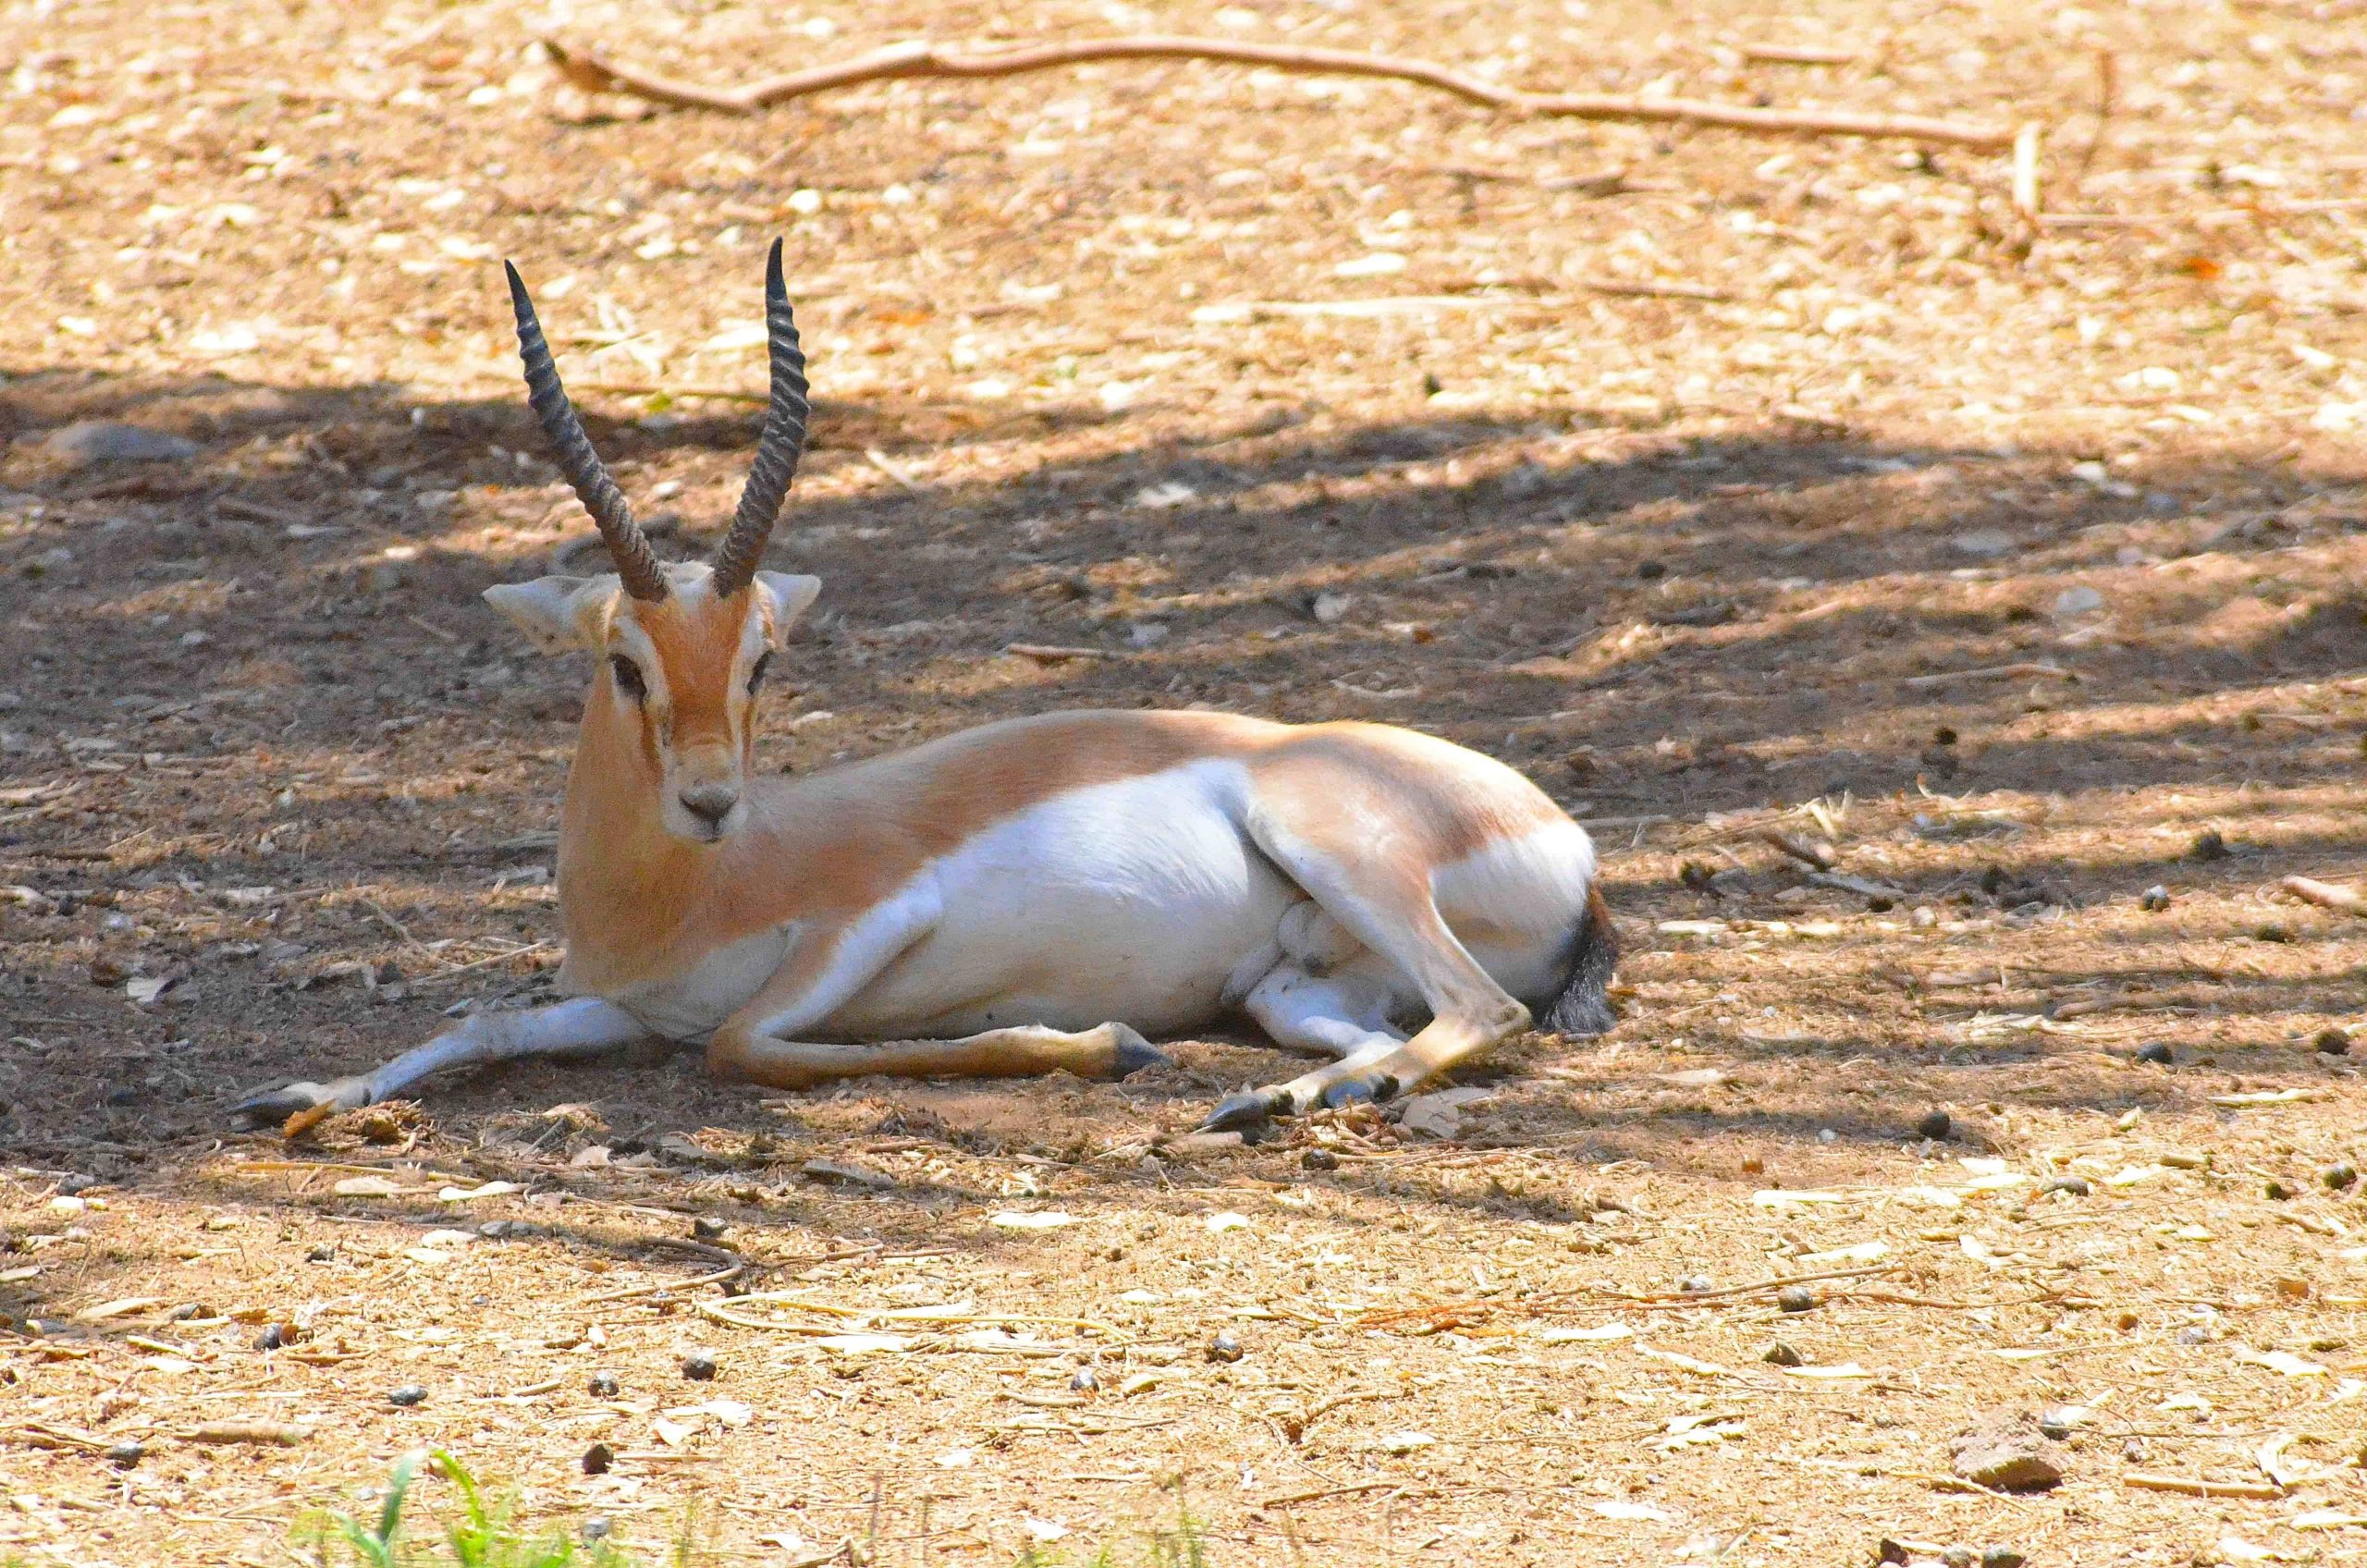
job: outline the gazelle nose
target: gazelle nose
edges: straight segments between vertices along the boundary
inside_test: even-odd
[[[679,796],[681,804],[695,816],[711,826],[718,826],[739,802],[739,792],[729,786],[718,784],[700,784],[682,790]]]

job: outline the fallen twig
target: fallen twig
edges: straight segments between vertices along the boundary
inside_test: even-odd
[[[290,1447],[300,1446],[313,1436],[312,1428],[300,1425],[263,1422],[217,1422],[205,1424],[180,1433],[182,1441],[202,1444],[252,1444]]]
[[[708,1274],[680,1280],[663,1280],[604,1292],[586,1298],[578,1305],[584,1306],[636,1298],[676,1290],[687,1290],[734,1280],[746,1272],[748,1265],[743,1261]]]
[[[1094,647],[1013,643],[1006,645],[1004,652],[1041,662],[1063,662],[1073,660],[1104,660],[1122,657],[1117,652]]]
[[[2097,92],[2096,124],[2073,170],[2071,183],[2075,190],[2081,187],[2105,140],[2116,104],[2118,75],[2116,56],[2110,50],[2099,50],[2095,57]]]
[[[2349,888],[2303,876],[2294,876],[2284,878],[2281,885],[2285,891],[2313,904],[2355,915],[2367,916],[2367,897]]]
[[[2036,226],[2041,214],[2042,195],[2040,156],[2043,129],[2035,121],[2020,127],[2013,138],[2012,202],[2017,212],[2031,225]]]
[[[1276,1509],[1325,1499],[1401,1488],[1407,1484],[1402,1479],[1390,1479],[1325,1487],[1263,1500],[1257,1505],[1262,1509]]]
[[[1837,863],[1837,853],[1834,846],[1821,840],[1812,840],[1772,827],[1760,829],[1756,836],[1762,841],[1818,871],[1832,871]]]
[[[2286,1488],[2267,1482],[2226,1482],[2137,1473],[2122,1476],[2124,1484],[2134,1488],[2202,1497],[2273,1500],[2287,1496]]]
[[[959,49],[924,40],[897,44],[852,60],[795,71],[733,89],[711,89],[619,65],[592,51],[546,37],[541,42],[570,81],[583,92],[622,92],[662,105],[746,115],[814,93],[874,81],[922,77],[995,78],[1105,60],[1196,59],[1259,66],[1294,72],[1382,78],[1427,86],[1479,105],[1527,116],[1706,126],[1777,134],[1867,136],[1995,149],[2016,143],[2016,130],[1924,116],[1767,108],[1684,98],[1617,94],[1547,93],[1504,88],[1431,61],[1340,50],[1172,35],[1143,35]]]
[[[2042,662],[2017,663],[1904,678],[1901,684],[1912,690],[1927,690],[1959,681],[2007,679],[2042,678],[2078,680],[2076,673],[2056,665]]]
[[[1889,885],[1850,876],[1826,871],[1809,873],[1806,880],[1813,885],[1847,892],[1870,899],[1900,900],[1909,897],[1905,890]]]

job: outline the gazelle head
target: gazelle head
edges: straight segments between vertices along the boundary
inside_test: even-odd
[[[780,243],[775,241],[767,268],[767,309],[771,374],[770,405],[754,463],[730,529],[712,563],[661,563],[592,446],[561,385],[528,293],[514,266],[507,269],[530,400],[566,478],[598,527],[618,570],[590,578],[558,576],[487,589],[484,596],[547,653],[589,648],[603,659],[585,705],[585,731],[609,741],[607,756],[633,758],[666,830],[683,840],[715,843],[743,826],[755,700],[769,656],[820,591],[817,579],[756,570],[801,457],[809,410],[804,363],[783,282]]]

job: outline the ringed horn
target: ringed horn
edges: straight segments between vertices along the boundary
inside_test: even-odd
[[[780,240],[775,239],[767,266],[767,319],[771,374],[770,405],[754,460],[732,523],[715,558],[716,592],[721,597],[741,591],[751,582],[802,455],[809,410],[804,363],[785,288]],[[628,594],[653,603],[668,597],[668,586],[648,539],[632,518],[629,505],[595,452],[562,386],[527,289],[515,265],[505,262],[530,404],[554,450],[560,471],[597,526]]]

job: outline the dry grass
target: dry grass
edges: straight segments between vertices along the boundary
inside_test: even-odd
[[[1179,1499],[1209,1563],[1866,1562],[1879,1541],[2014,1547],[2040,1563],[2357,1556],[2358,1445],[2367,1209],[2320,1172],[2360,1156],[2357,1056],[2328,1053],[2367,998],[2367,927],[2279,891],[2282,876],[2356,875],[2367,539],[2367,163],[2358,153],[2367,39],[2343,4],[2050,10],[2011,6],[1358,7],[573,6],[562,31],[672,74],[724,83],[909,37],[1199,28],[1444,58],[1526,83],[2050,122],[2046,227],[2016,216],[1999,159],[1496,117],[1403,89],[1180,66],[861,90],[742,122],[579,99],[521,51],[548,15],[497,0],[448,6],[59,6],[2,17],[0,353],[0,922],[9,1311],[52,1327],[0,1341],[0,1552],[74,1564],[282,1563],[296,1516],[340,1508],[429,1441],[519,1485],[526,1518],[600,1517],[653,1556],[693,1517],[721,1560],[785,1562],[846,1549],[886,1568],[1176,1550]],[[1121,1084],[897,1085],[761,1102],[656,1054],[440,1084],[422,1114],[339,1119],[309,1148],[217,1137],[225,1097],[270,1075],[350,1070],[423,1038],[462,998],[533,999],[554,958],[548,840],[581,670],[524,655],[472,601],[583,532],[514,389],[494,257],[521,263],[582,389],[596,435],[645,510],[676,510],[681,549],[726,516],[750,438],[760,246],[783,231],[825,415],[777,555],[829,584],[765,754],[800,769],[1050,705],[1187,704],[1413,722],[1513,760],[1597,825],[1630,952],[1617,1034],[1505,1050],[1444,1142],[1355,1114],[1244,1151],[1175,1145],[1218,1095],[1286,1065],[1243,1035],[1181,1044],[1182,1070]],[[2083,1405],[2056,1492],[2020,1500],[1953,1489],[1946,1440],[1981,1410]],[[80,418],[131,419],[200,442],[187,462],[74,469],[44,438]],[[1833,841],[1839,871],[1895,896],[1813,885],[1764,828]],[[224,1420],[302,1426],[295,1447],[204,1446],[179,1436]],[[1737,1285],[1862,1268],[1796,1316]],[[2082,175],[2100,50],[2116,62],[2117,109]],[[2282,1489],[2270,1499],[2138,1490],[2131,1473]],[[1047,662],[1000,652],[1012,642],[1095,646],[1109,658]],[[1752,58],[1768,43],[1849,52],[1838,66]]]

